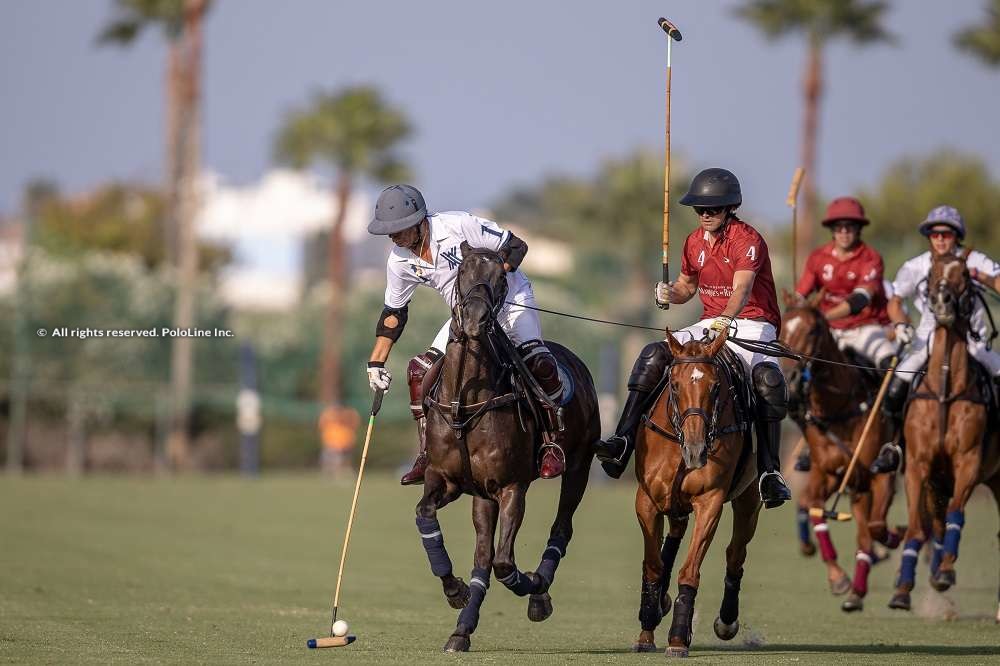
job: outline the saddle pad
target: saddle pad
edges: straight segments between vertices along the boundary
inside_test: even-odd
[[[573,398],[575,391],[575,384],[571,373],[557,358],[557,366],[559,378],[563,388],[559,404],[563,406],[567,405]]]

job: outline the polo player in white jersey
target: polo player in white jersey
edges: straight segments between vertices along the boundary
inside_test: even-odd
[[[887,391],[883,404],[885,412],[893,424],[893,437],[883,447],[870,469],[876,473],[888,472],[897,469],[902,457],[902,449],[895,439],[901,429],[903,414],[913,372],[919,371],[927,363],[936,322],[928,300],[927,281],[934,255],[959,254],[966,232],[964,221],[958,210],[950,206],[938,206],[929,213],[917,230],[927,238],[931,249],[903,263],[892,285],[892,295],[888,304],[888,314],[894,324],[896,340],[901,344],[909,344],[909,351],[900,362]],[[992,375],[995,385],[1000,379],[1000,354],[988,347],[987,316],[982,303],[977,300],[970,321],[970,337],[967,351]],[[981,252],[973,250],[968,255],[966,261],[971,277],[1000,291],[1000,264]],[[904,299],[912,299],[921,316],[916,329],[910,324],[904,306]]]
[[[409,302],[415,289],[422,284],[435,289],[451,307],[455,306],[454,287],[462,257],[460,245],[464,241],[474,248],[484,248],[500,253],[507,271],[508,301],[500,310],[497,319],[522,356],[528,368],[550,400],[559,404],[563,391],[555,358],[544,344],[537,312],[517,305],[536,306],[529,279],[518,268],[528,249],[526,242],[491,221],[462,211],[428,213],[422,194],[410,185],[400,184],[385,189],[379,196],[368,232],[374,235],[388,235],[395,245],[387,260],[387,283],[383,309],[376,328],[376,341],[368,363],[369,384],[372,390],[388,390],[392,377],[385,364],[394,343],[400,337],[407,320]],[[422,483],[427,463],[422,385],[426,373],[445,352],[451,324],[450,317],[443,325],[427,351],[411,359],[407,371],[413,417],[417,420],[420,449],[412,469],[400,479],[403,485]],[[561,475],[565,463],[558,416],[549,405],[541,405],[547,420],[539,469],[541,478],[552,478]]]

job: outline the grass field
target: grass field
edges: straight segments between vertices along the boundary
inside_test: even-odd
[[[528,622],[525,603],[494,581],[469,656],[444,655],[440,651],[457,618],[431,574],[411,517],[419,491],[401,488],[389,477],[366,478],[341,600],[341,614],[360,638],[353,646],[334,650],[307,651],[305,640],[326,632],[341,543],[353,486],[310,476],[273,476],[254,481],[225,476],[169,479],[31,477],[0,480],[0,660],[9,663],[278,663],[456,663],[660,663],[664,656],[627,652],[636,635],[641,541],[632,510],[633,484],[593,484],[578,515],[575,537],[552,590],[555,614],[542,625]],[[721,597],[722,555],[729,532],[728,511],[702,573],[692,657],[703,662],[831,663],[994,662],[1000,657],[1000,627],[994,623],[998,580],[997,515],[984,495],[978,493],[970,506],[958,566],[958,587],[945,596],[928,591],[926,565],[920,565],[913,615],[886,609],[897,560],[874,568],[866,611],[846,617],[827,590],[821,563],[797,555],[792,507],[764,512],[744,577],[740,634],[731,644],[718,641],[710,628]],[[517,551],[521,568],[533,569],[544,546],[558,485],[541,481],[533,487]],[[442,511],[441,520],[457,572],[467,578],[473,547],[468,498]],[[833,527],[843,564],[852,559],[851,526]],[[934,616],[950,604],[959,619],[946,621]],[[664,644],[668,619],[657,636]]]

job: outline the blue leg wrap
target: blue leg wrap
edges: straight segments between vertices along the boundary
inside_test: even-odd
[[[932,543],[933,551],[930,566],[932,576],[937,574],[944,552],[944,547],[942,542],[940,542],[935,539]]]
[[[963,511],[951,511],[946,514],[946,529],[943,544],[944,552],[953,556],[954,560],[958,558],[959,543],[963,526],[965,521]]]
[[[542,555],[541,560],[536,572],[546,580],[549,586],[553,583],[556,571],[562,558],[565,557],[567,549],[567,542],[563,537],[559,536],[549,538],[547,546]]]
[[[917,560],[922,544],[921,540],[913,539],[909,539],[905,544],[901,559],[899,574],[896,583],[897,587],[908,585],[912,588],[915,581]]]
[[[417,528],[422,538],[422,542],[430,563],[432,573],[438,577],[446,576],[452,573],[452,563],[445,548],[442,534],[439,523],[436,518],[425,518],[417,515],[416,520]]]
[[[535,585],[531,579],[515,567],[513,572],[504,578],[498,580],[506,587],[518,596],[525,596],[534,592]]]
[[[810,536],[809,527],[810,523],[807,509],[799,506],[796,516],[799,541],[803,544],[810,544]]]
[[[490,571],[481,569],[473,569],[471,573],[470,587],[470,596],[468,604],[462,610],[458,619],[458,624],[466,626],[472,631],[476,629],[479,619],[481,606],[485,598],[490,582]]]

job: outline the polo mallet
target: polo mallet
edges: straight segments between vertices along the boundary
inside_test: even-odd
[[[877,417],[884,397],[898,361],[898,356],[894,355],[891,360],[890,365],[881,385],[874,404],[871,409],[847,469],[840,485],[835,494],[832,506],[829,510],[822,508],[809,508],[810,517],[830,519],[838,521],[848,521],[852,519],[851,513],[836,512],[837,503],[844,492],[869,432],[872,425]]]
[[[792,209],[792,279],[793,286],[797,282],[798,278],[797,265],[798,247],[797,234],[797,198],[802,179],[804,175],[804,167],[797,167],[793,175],[788,194],[786,198],[786,205]]]
[[[662,281],[665,283],[669,282],[669,191],[670,169],[670,110],[671,88],[671,61],[672,41],[682,41],[682,35],[676,26],[665,18],[661,17],[657,20],[659,25],[668,36],[667,47],[665,125],[665,153],[664,176],[663,226],[662,245]],[[669,309],[669,301],[660,307],[664,309]]]
[[[384,394],[384,390],[377,390],[374,396],[364,445],[361,458],[345,536],[342,551],[336,585],[332,613],[330,637],[308,639],[307,648],[318,648],[339,647],[348,645],[356,641],[356,636],[351,634],[343,636],[334,636],[334,625],[337,621],[341,584],[357,503],[373,429],[375,417],[380,409]]]

